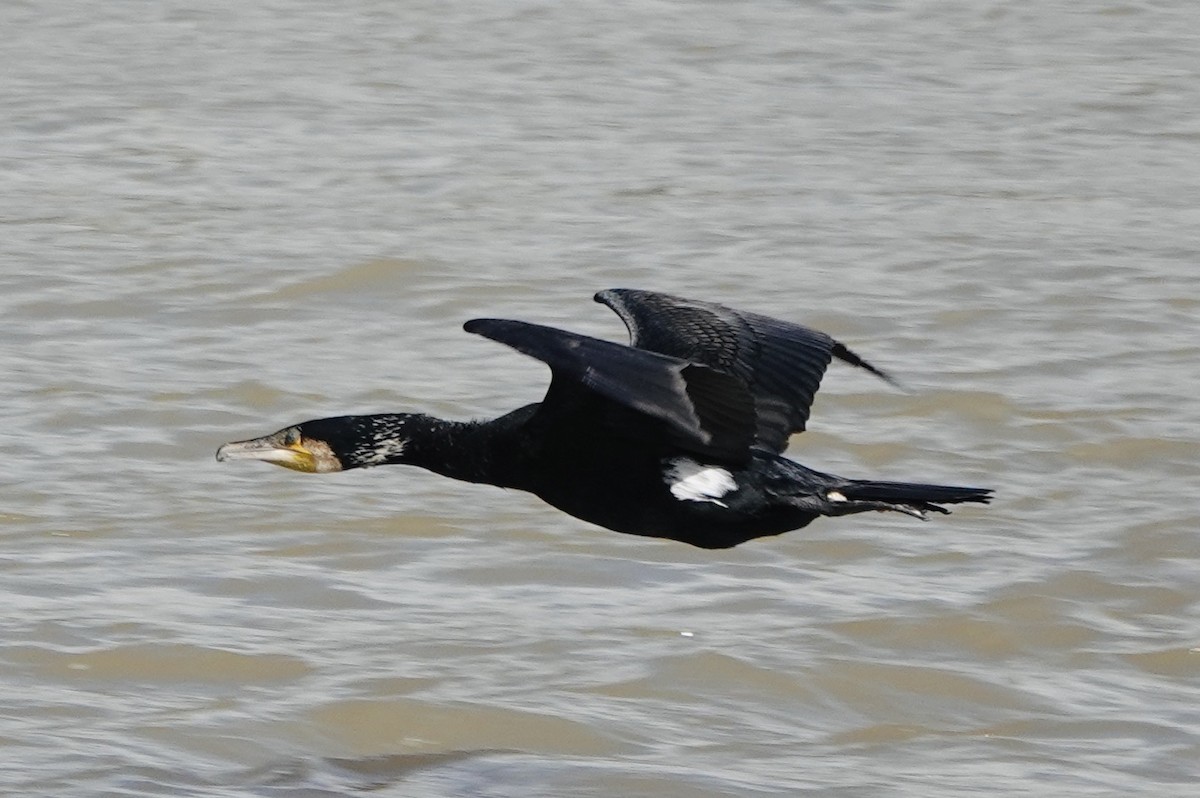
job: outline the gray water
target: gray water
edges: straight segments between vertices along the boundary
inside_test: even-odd
[[[0,793],[54,796],[725,796],[1200,795],[1200,409],[1200,289],[1200,28],[1191,2],[457,2],[45,2],[0,8],[0,408]],[[459,329],[473,315],[523,318],[622,340],[621,323],[589,295],[612,286],[646,287],[717,301],[817,326],[901,377],[907,393],[835,364],[791,457],[839,474],[991,485],[998,501],[928,522],[884,514],[822,520],[803,530],[717,552],[601,531],[521,495],[397,467],[313,477],[255,464],[216,464],[215,447],[313,416],[412,409],[457,418],[492,416],[541,396],[545,367]]]

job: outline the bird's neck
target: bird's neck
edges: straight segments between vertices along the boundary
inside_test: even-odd
[[[371,428],[381,431],[394,428],[400,432],[392,438],[378,432],[373,443],[383,455],[372,464],[406,464],[418,466],[445,476],[464,481],[506,485],[514,449],[518,445],[514,437],[520,420],[512,418],[513,413],[491,421],[452,421],[425,415],[404,414],[373,416]],[[387,451],[390,442],[394,442],[394,451]]]

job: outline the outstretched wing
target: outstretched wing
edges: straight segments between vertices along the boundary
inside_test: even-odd
[[[549,365],[554,376],[543,405],[549,412],[573,412],[568,405],[579,405],[583,413],[595,403],[581,400],[580,392],[589,393],[664,423],[674,443],[696,453],[734,461],[746,459],[754,439],[754,403],[744,383],[735,377],[699,363],[531,323],[497,319],[474,319],[463,325],[465,330],[500,342]]]
[[[805,430],[813,399],[825,370],[833,357],[863,368],[892,383],[891,378],[824,333],[803,326],[752,313],[738,311],[719,304],[690,300],[659,293],[628,289],[614,289],[598,292],[594,299],[612,308],[629,328],[632,346],[705,366],[742,380],[754,398],[755,445],[778,454],[786,447],[789,435]]]

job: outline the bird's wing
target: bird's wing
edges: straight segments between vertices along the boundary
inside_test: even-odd
[[[754,401],[741,380],[702,364],[536,324],[502,319],[474,319],[464,324],[464,329],[507,345],[550,366],[554,378],[543,404],[548,412],[571,413],[574,405],[594,410],[596,396],[664,423],[672,442],[695,453],[733,461],[747,459],[754,437]]]
[[[825,370],[833,357],[863,368],[890,382],[894,380],[824,333],[803,326],[752,313],[738,311],[718,304],[684,299],[660,293],[627,289],[613,289],[599,292],[594,299],[612,308],[624,321],[630,332],[632,346],[708,367],[743,380],[754,399],[756,446],[777,453],[786,448],[788,436],[805,429],[813,399]]]

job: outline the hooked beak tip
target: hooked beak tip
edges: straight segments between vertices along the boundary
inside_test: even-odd
[[[215,457],[218,462],[241,459],[263,459],[271,447],[262,445],[258,440],[253,441],[239,441],[227,443],[220,446],[216,452]]]

